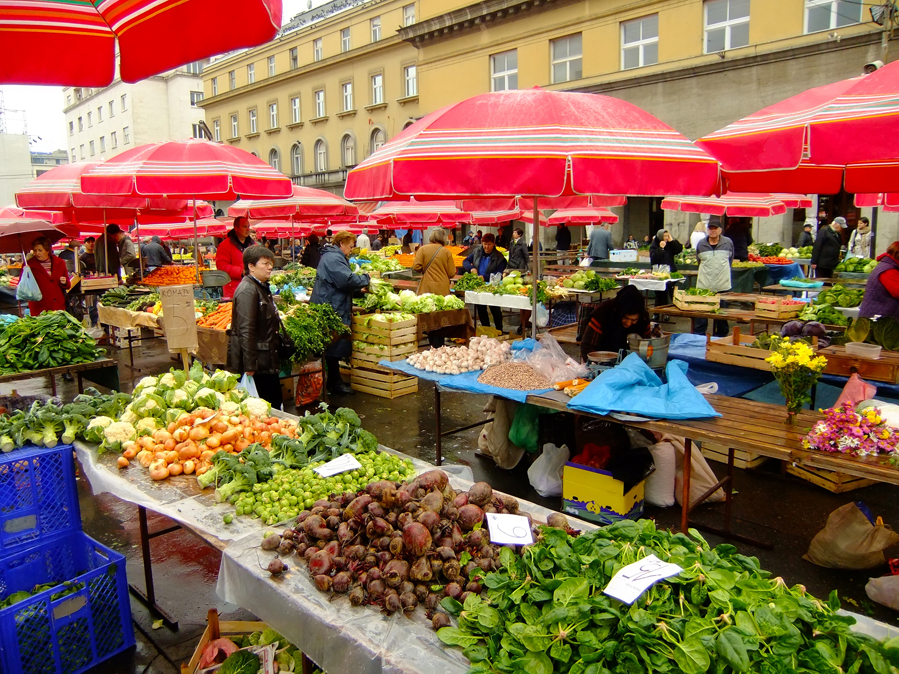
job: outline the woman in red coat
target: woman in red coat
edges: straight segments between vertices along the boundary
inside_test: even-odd
[[[244,274],[243,252],[254,243],[249,233],[249,222],[246,217],[240,216],[234,219],[233,227],[219,246],[216,255],[216,269],[228,273],[231,280],[224,288],[224,299],[228,300],[232,299],[234,293]]]
[[[37,316],[45,311],[60,310],[66,310],[66,300],[65,295],[69,285],[69,278],[66,263],[58,257],[52,254],[50,240],[45,237],[37,237],[32,244],[33,256],[26,262],[34,275],[43,298],[36,302],[29,302],[29,310],[32,316]]]

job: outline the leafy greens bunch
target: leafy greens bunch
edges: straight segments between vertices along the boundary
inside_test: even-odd
[[[332,343],[336,336],[349,333],[349,328],[343,324],[340,317],[330,304],[303,304],[297,303],[290,306],[283,321],[284,328],[295,344],[296,350],[291,357],[291,363],[301,363],[322,355],[327,347]]]
[[[437,634],[447,644],[460,646],[472,664],[469,674],[504,673],[636,674],[640,672],[683,674],[746,672],[777,674],[822,672],[872,674],[891,674],[899,663],[899,638],[883,643],[849,630],[855,619],[837,614],[840,603],[835,591],[826,602],[815,598],[799,585],[791,587],[760,568],[756,558],[740,555],[732,544],[713,548],[693,529],[689,535],[659,531],[651,520],[624,520],[573,539],[565,530],[543,527],[541,539],[518,556],[509,547],[500,550],[500,569],[483,577],[487,601],[472,593],[463,604],[447,598],[440,605],[458,618],[458,627],[442,627]],[[654,585],[630,607],[601,593],[618,570],[651,554],[682,567],[683,573]]]
[[[49,311],[36,316],[25,316],[9,325],[0,336],[0,373],[7,374],[91,362],[105,354],[105,350],[97,348],[95,340],[85,333],[82,325],[72,316],[64,311]]]

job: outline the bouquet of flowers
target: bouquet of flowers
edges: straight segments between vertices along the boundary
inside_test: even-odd
[[[838,408],[832,408],[824,411],[825,419],[818,421],[803,442],[804,447],[822,451],[846,453],[861,456],[881,454],[891,454],[895,456],[899,450],[899,433],[884,423],[877,408],[869,408],[860,413],[855,412],[852,401],[848,401]]]
[[[803,404],[811,401],[809,392],[828,363],[823,356],[816,356],[813,348],[803,341],[789,342],[783,341],[766,360],[772,367],[772,371],[779,384],[781,392],[785,399],[790,421],[802,408]]]

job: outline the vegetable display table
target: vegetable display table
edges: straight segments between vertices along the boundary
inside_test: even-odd
[[[140,368],[134,368],[133,342],[143,340],[139,333],[136,338],[131,330],[139,330],[145,327],[157,331],[165,330],[160,316],[145,311],[137,312],[115,307],[108,307],[101,304],[98,307],[98,322],[102,325],[106,325],[126,331],[129,354],[130,366],[132,370],[140,371]]]
[[[102,358],[89,363],[75,364],[16,373],[0,375],[0,383],[14,382],[47,377],[51,386],[51,395],[57,395],[56,376],[68,373],[75,374],[79,393],[84,393],[84,379],[114,391],[120,390],[118,364],[110,358]]]

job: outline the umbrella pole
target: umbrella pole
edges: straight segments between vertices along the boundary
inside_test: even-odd
[[[533,220],[533,263],[532,286],[532,312],[531,316],[532,332],[532,336],[536,341],[537,335],[537,325],[536,321],[538,301],[537,296],[539,273],[539,260],[540,252],[538,236],[539,228],[539,216],[538,199],[535,195],[534,199]]]
[[[197,265],[196,268],[196,274],[197,284],[200,285],[200,262],[198,241],[196,196],[194,196],[193,203],[193,214],[194,236],[194,243],[195,249],[194,254]]]
[[[140,250],[140,237],[139,224],[137,214],[135,212],[134,221],[136,236],[137,240],[136,249],[138,255],[139,265],[139,276],[142,282],[143,280],[144,262],[141,255]]]

